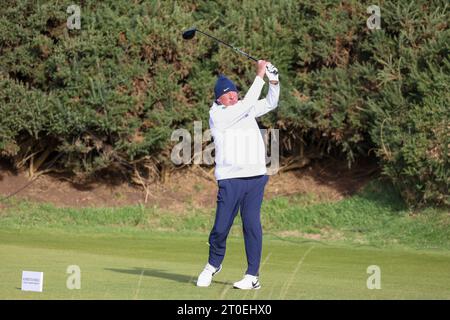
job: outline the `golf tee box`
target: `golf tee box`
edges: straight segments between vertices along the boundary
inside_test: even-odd
[[[43,272],[26,271],[22,271],[22,283],[21,290],[23,291],[27,291],[42,292],[43,290]]]

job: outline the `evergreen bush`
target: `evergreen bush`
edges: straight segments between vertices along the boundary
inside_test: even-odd
[[[261,125],[281,129],[282,155],[293,155],[304,149],[314,149],[321,155],[328,153],[344,155],[350,164],[359,156],[374,152],[379,159],[383,171],[399,188],[410,204],[449,204],[449,74],[449,9],[447,1],[377,1],[381,11],[381,30],[369,30],[367,25],[369,1],[308,1],[304,0],[256,1],[92,1],[79,1],[81,12],[81,30],[69,30],[66,25],[68,3],[57,1],[3,0],[0,11],[0,155],[14,160],[17,166],[29,166],[33,173],[47,162],[73,173],[87,175],[106,169],[141,172],[143,179],[162,172],[170,164],[171,134],[174,129],[185,128],[192,132],[193,122],[201,119],[204,128],[208,128],[208,111],[213,99],[213,88],[217,73],[226,73],[245,92],[255,75],[254,64],[203,36],[186,42],[180,37],[183,30],[194,25],[255,56],[272,61],[279,68],[282,91],[279,109],[261,118]]]

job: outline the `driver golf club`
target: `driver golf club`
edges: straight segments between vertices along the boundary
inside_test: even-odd
[[[187,30],[182,33],[183,39],[188,40],[192,39],[195,35],[197,31],[198,32],[211,38],[241,54],[250,59],[256,62],[259,60],[255,58],[246,53],[239,49],[230,45],[231,44],[226,43],[223,41],[198,29],[194,27]]]

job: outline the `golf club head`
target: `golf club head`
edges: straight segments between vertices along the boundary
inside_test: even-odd
[[[194,26],[193,28],[191,28],[183,32],[182,37],[183,35],[183,39],[188,40],[192,39],[194,37],[197,30]]]

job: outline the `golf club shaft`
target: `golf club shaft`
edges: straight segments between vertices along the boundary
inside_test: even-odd
[[[198,29],[196,29],[196,31],[201,33],[231,48],[237,52],[256,62],[259,60],[255,58],[246,53],[239,49],[230,45],[219,39],[202,31]]]

